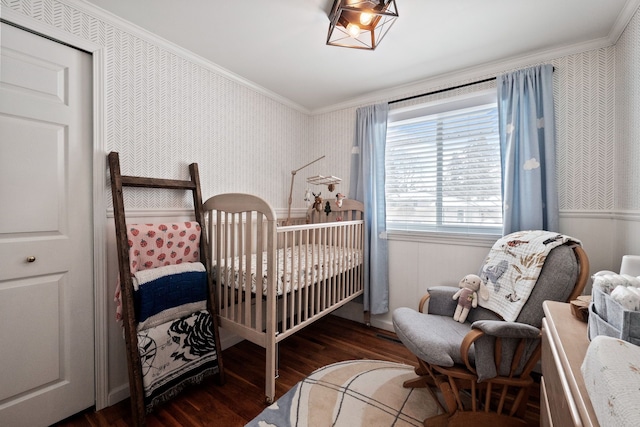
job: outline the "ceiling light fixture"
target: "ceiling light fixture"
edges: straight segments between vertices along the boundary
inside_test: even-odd
[[[375,49],[398,17],[397,9],[395,0],[364,1],[352,0],[335,0],[329,17],[330,23],[327,39],[327,45],[370,50]]]

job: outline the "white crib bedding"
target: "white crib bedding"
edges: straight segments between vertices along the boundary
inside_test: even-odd
[[[277,284],[277,296],[282,295],[283,291],[287,293],[323,279],[329,278],[345,272],[362,263],[362,251],[358,249],[331,247],[333,246],[302,245],[278,250],[276,254],[276,263],[278,267]],[[233,285],[237,289],[245,290],[246,278],[246,256],[225,260],[221,280],[223,284]],[[267,252],[262,252],[262,289],[263,295],[267,295]],[[251,254],[251,292],[256,294],[256,282],[257,254]],[[215,261],[212,269],[214,281],[217,277],[218,268]],[[232,283],[227,283],[229,277],[233,277]],[[286,265],[286,274],[283,274]]]

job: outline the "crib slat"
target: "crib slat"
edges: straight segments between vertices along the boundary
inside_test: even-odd
[[[355,293],[356,289],[355,276],[356,256],[355,252],[356,246],[355,226],[350,225],[348,228],[348,236],[350,244],[349,248],[353,258],[352,257],[351,264],[352,268],[349,269],[348,278],[349,276],[349,294]]]
[[[336,297],[336,303],[344,298],[344,277],[343,266],[344,268],[343,257],[345,256],[344,247],[344,240],[343,236],[344,228],[342,227],[336,229],[337,241],[337,246],[336,253],[337,251],[336,273],[338,277],[338,291]]]
[[[219,315],[223,318],[226,314],[226,306],[227,306],[224,293],[223,294],[224,288],[222,285],[222,273],[223,271],[221,267],[222,258],[222,254],[220,250],[214,250],[217,248],[221,248],[222,244],[222,234],[219,227],[216,226],[215,241],[216,245],[212,253],[215,257],[216,270],[215,283],[216,290],[220,307],[218,307]],[[209,213],[209,232],[213,234],[214,224],[212,224],[213,219],[213,214]],[[221,223],[221,212],[217,211],[215,220],[217,225]],[[208,242],[214,242],[213,237]]]
[[[320,250],[322,254],[323,266],[322,283],[323,295],[322,299],[321,310],[323,310],[327,307],[328,303],[329,293],[328,273],[327,258],[327,248],[329,232],[327,228],[322,229],[323,234],[322,241],[322,246]]]
[[[311,283],[310,285],[310,281],[311,275],[314,272],[308,266],[307,271],[304,277],[304,282],[305,296],[304,300],[305,314],[305,321],[309,318],[311,307],[310,309],[311,302],[310,293],[309,295]],[[308,229],[304,231],[304,243],[300,243],[305,245],[304,246],[305,265],[309,266],[313,265],[309,262],[309,231]]]
[[[286,274],[288,270],[288,258],[286,254],[288,247],[288,233],[284,232],[284,238],[282,255],[283,261],[278,260],[278,266],[282,263],[283,267],[283,271],[279,271],[277,276],[278,278],[282,277],[282,293],[281,298],[282,316],[282,320],[280,330],[281,334],[282,333],[286,332],[287,328],[287,314],[288,298],[289,294],[287,291]]]
[[[311,312],[311,316],[315,316],[318,311],[318,300],[316,292],[316,283],[319,281],[315,280],[317,281],[312,281],[311,286],[311,298],[312,300],[310,305],[312,306]],[[312,265],[317,265],[316,243],[316,239],[318,230],[313,230],[311,233],[311,259]]]
[[[338,294],[339,282],[338,271],[336,267],[336,261],[338,257],[338,246],[337,233],[338,229],[334,227],[331,230],[331,240],[329,248],[330,253],[330,266],[331,268],[329,273],[332,278],[332,290],[331,305],[335,304],[338,300],[337,296]]]
[[[245,234],[245,244],[244,248],[245,256],[245,288],[243,293],[244,305],[244,325],[251,327],[252,323],[251,315],[252,313],[251,307],[252,297],[252,271],[253,267],[252,263],[252,249],[253,235],[252,231],[253,225],[252,221],[253,219],[253,211],[245,212],[245,222],[244,227],[246,231]],[[256,292],[259,291],[256,284]]]
[[[263,288],[263,276],[262,272],[264,271],[263,256],[256,256],[256,282],[255,305],[255,330],[259,331],[263,330],[262,308],[263,306],[262,302]],[[256,241],[256,254],[258,255],[265,251],[264,236],[264,216],[261,212],[257,212],[256,225],[257,234]]]
[[[298,238],[299,233],[294,230],[291,234],[292,234],[294,244],[292,248],[297,253],[295,254],[297,261],[296,270],[296,277],[297,289],[293,295],[295,300],[292,304],[292,308],[291,313],[292,319],[291,324],[293,328],[301,321],[300,317],[300,311],[302,288],[301,289],[302,279],[301,275],[302,273],[302,254],[300,251],[300,247],[299,243]]]
[[[230,258],[232,262],[230,274],[230,283],[235,284],[235,272],[238,271],[238,277],[241,273],[241,266],[237,265],[236,259],[237,247],[237,239],[238,235],[237,230],[237,214],[231,214],[230,235],[231,235],[230,244]],[[238,297],[242,289],[238,283],[238,287],[235,293],[235,298],[232,295],[230,307],[230,319],[237,321],[236,309]]]
[[[298,289],[297,316],[297,320],[296,324],[301,324],[304,320],[304,315],[305,311],[303,302],[304,300],[304,294],[306,290],[304,286],[304,282],[305,276],[307,272],[306,268],[302,268],[306,266],[304,263],[304,258],[306,255],[303,251],[304,247],[302,244],[302,231],[298,230],[296,233],[296,245],[298,249],[299,262],[299,266],[298,268],[300,276],[298,283]]]

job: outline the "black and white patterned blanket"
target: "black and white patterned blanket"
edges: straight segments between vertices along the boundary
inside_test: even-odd
[[[187,385],[199,383],[206,377],[218,373],[219,369],[217,352],[215,346],[212,317],[207,310],[202,310],[148,329],[143,330],[138,332],[138,348],[141,360],[146,411],[150,411],[159,404],[173,397]]]

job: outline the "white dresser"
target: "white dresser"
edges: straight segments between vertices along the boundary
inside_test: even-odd
[[[542,374],[540,400],[541,413],[540,422],[542,427],[551,426],[561,427],[570,426],[599,426],[584,383],[580,368],[589,344],[587,333],[587,324],[576,319],[571,313],[570,304],[547,301],[543,303],[545,315],[543,320],[542,349],[541,361],[542,365]]]

